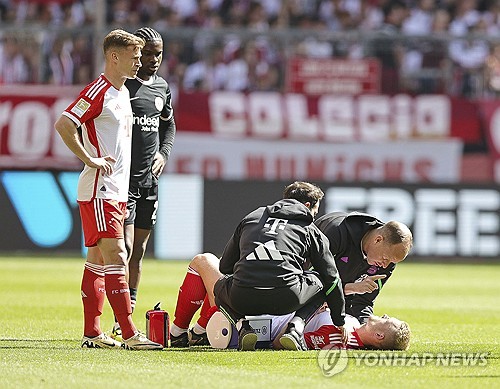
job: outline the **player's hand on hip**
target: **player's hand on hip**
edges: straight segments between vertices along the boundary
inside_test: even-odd
[[[159,177],[161,174],[165,166],[165,160],[163,156],[158,152],[155,155],[152,168],[152,172],[154,176]]]
[[[94,168],[100,169],[102,174],[105,175],[109,175],[112,173],[113,169],[113,165],[116,161],[113,157],[109,156],[105,156],[103,157],[95,158],[91,158],[88,164],[87,165]]]

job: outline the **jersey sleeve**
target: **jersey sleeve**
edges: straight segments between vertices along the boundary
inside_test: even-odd
[[[172,103],[172,96],[171,91],[167,83],[166,86],[166,91],[165,89],[166,100],[160,116],[161,120],[164,121],[168,121],[173,118],[174,114]]]
[[[313,330],[304,333],[305,341],[308,349],[321,349],[327,346],[332,346],[336,347],[341,348],[343,347],[342,340],[342,336],[338,328],[330,324],[331,325],[323,325],[315,330]]]
[[[314,224],[311,232],[311,245],[310,260],[314,270],[318,272],[323,284],[326,297],[326,301],[331,312],[331,317],[334,324],[338,326],[344,325],[345,315],[345,301],[342,283],[335,262],[333,255],[330,251],[328,239]]]
[[[232,274],[234,271],[234,267],[240,258],[240,252],[239,243],[241,234],[242,224],[244,223],[244,219],[238,226],[228,242],[225,247],[222,255],[220,259],[219,267],[219,271],[223,274]]]
[[[159,137],[159,152],[163,157],[165,161],[168,161],[174,143],[176,132],[176,125],[173,113],[173,109],[171,99],[171,92],[167,83],[165,92],[166,98],[166,102],[163,108],[160,116],[159,131],[158,133]]]
[[[162,120],[160,121],[159,136],[159,152],[163,157],[166,162],[169,158],[174,143],[176,132],[176,126],[175,121],[172,116],[166,123]]]
[[[89,85],[83,89],[78,98],[69,105],[63,113],[63,114],[69,118],[79,127],[84,123],[97,117],[102,111],[104,97],[104,93],[99,93],[97,94],[91,93],[92,88],[95,87],[95,83]]]

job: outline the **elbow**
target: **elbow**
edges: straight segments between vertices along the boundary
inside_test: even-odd
[[[55,129],[60,135],[62,131],[61,119],[60,117],[55,123],[54,126]]]
[[[60,116],[58,120],[55,122],[54,127],[57,132],[62,136],[66,133],[70,132],[72,123],[69,119],[64,116]]]

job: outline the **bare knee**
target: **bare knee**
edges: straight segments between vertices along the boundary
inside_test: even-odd
[[[203,253],[201,254],[197,254],[191,261],[189,265],[191,268],[199,273],[204,271],[208,269],[213,269],[218,270],[218,258],[214,255],[210,253]]]
[[[98,246],[103,258],[104,262],[106,265],[110,264],[126,266],[127,262],[127,253],[125,248],[125,244],[123,240],[118,240],[109,238],[107,239],[103,238],[98,242]]]
[[[115,248],[108,251],[108,261],[104,260],[110,264],[114,264],[126,266],[127,262],[127,255],[126,251],[122,250],[119,248]]]
[[[204,267],[206,266],[207,260],[205,254],[196,254],[198,255],[194,256],[189,265],[192,269],[198,271]]]

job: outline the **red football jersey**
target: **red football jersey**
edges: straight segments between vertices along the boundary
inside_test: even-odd
[[[82,137],[84,148],[93,157],[112,156],[116,161],[113,165],[113,172],[109,175],[103,175],[99,170],[86,165],[80,175],[78,186],[78,201],[89,201],[95,198],[127,202],[130,171],[131,149],[131,140],[133,117],[128,89],[124,85],[119,91],[102,75],[85,87],[77,98],[63,113],[82,129]]]
[[[309,349],[321,349],[327,346],[349,349],[360,349],[364,347],[363,343],[354,329],[348,332],[348,341],[346,345],[342,345],[341,332],[336,326],[334,326],[328,310],[326,310],[315,315],[307,324],[304,331],[304,338]]]

